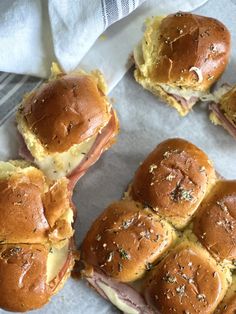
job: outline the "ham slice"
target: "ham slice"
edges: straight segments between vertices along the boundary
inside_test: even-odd
[[[70,181],[70,188],[73,189],[78,180],[84,175],[89,168],[90,167],[99,159],[101,155],[112,143],[112,141],[117,133],[118,129],[118,123],[115,112],[112,109],[112,115],[110,120],[107,125],[103,128],[101,133],[99,134],[98,135],[92,147],[89,152],[81,162],[72,172],[68,177]]]
[[[127,314],[131,313],[144,314],[154,314],[154,312],[146,303],[143,297],[133,288],[127,284],[121,283],[95,270],[94,270],[91,277],[85,277],[91,286],[103,297],[111,302],[122,311]],[[112,300],[110,295],[107,294],[107,289],[111,289],[114,299]]]
[[[168,94],[177,100],[181,105],[184,109],[188,110],[192,108],[193,105],[197,102],[199,98],[194,96],[193,96],[189,99],[188,100],[183,97],[180,96],[175,94]]]
[[[219,106],[219,104],[215,103],[211,103],[209,106],[209,108],[216,116],[224,128],[236,139],[236,126],[229,120],[228,119],[225,115],[221,110]]]
[[[101,133],[98,134],[96,139],[90,150],[77,167],[67,176],[70,181],[69,188],[72,190],[77,182],[86,172],[89,168],[91,166],[98,160],[103,152],[111,145],[114,138],[118,131],[118,122],[114,110],[111,110],[111,117],[107,125],[102,129]],[[19,134],[19,143],[20,141],[19,155],[29,161],[33,163],[34,159],[27,147],[21,134]]]

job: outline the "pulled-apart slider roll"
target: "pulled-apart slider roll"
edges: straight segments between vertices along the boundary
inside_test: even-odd
[[[217,102],[212,102],[209,107],[211,111],[210,115],[210,119],[215,125],[219,125],[223,126],[236,140],[236,85],[229,90],[220,97]]]
[[[71,201],[71,193],[68,189],[68,179],[64,178],[57,181],[48,181],[41,171],[22,161],[14,161],[10,162],[0,162],[0,292],[1,296],[0,301],[0,308],[12,311],[26,311],[38,308],[42,306],[49,301],[50,297],[60,289],[69,275],[74,263],[72,234],[73,211]]]
[[[70,176],[75,181],[79,179],[86,171],[114,141],[114,138],[118,131],[118,122],[115,111],[112,108],[106,96],[106,87],[104,79],[101,73],[97,71],[88,74],[82,71],[66,74],[61,73],[47,83],[43,84],[38,90],[34,91],[25,97],[18,111],[17,118],[19,132],[20,132],[27,147],[28,151],[21,151],[21,154],[29,157],[29,152],[34,161],[46,174],[50,179],[57,179],[64,176]]]
[[[161,17],[154,17],[148,21],[146,30],[142,42],[134,51],[134,56],[136,68],[134,74],[135,78],[142,86],[161,98],[166,102],[178,110],[181,115],[186,115],[200,98],[208,93],[210,87],[219,77],[223,72],[228,62],[230,50],[230,35],[228,30],[222,23],[215,19],[189,13],[177,12],[179,13],[169,15],[165,18]]]
[[[152,153],[148,156],[137,170],[130,188],[129,195],[135,200],[150,207],[159,214],[168,220],[177,228],[183,228],[191,219],[204,197],[211,187],[215,180],[215,172],[212,164],[205,153],[194,145],[182,139],[169,139],[158,145]]]
[[[82,244],[81,255],[84,266],[82,274],[89,283],[100,295],[109,300],[117,307],[125,313],[134,314],[167,314],[171,313],[180,314],[213,314],[215,310],[222,309],[226,304],[231,311],[235,306],[235,292],[235,288],[231,283],[236,259],[235,254],[235,210],[236,181],[227,181],[219,178],[206,154],[194,145],[182,139],[167,139],[156,147],[139,167],[122,201],[112,203],[93,223]]]
[[[151,273],[146,282],[145,293],[145,297],[149,305],[153,307],[157,313],[165,314],[174,313],[178,314],[187,313],[191,314],[198,313],[213,313],[219,303],[223,298],[231,281],[231,276],[229,271],[216,263],[216,262],[206,250],[195,244],[186,241],[178,246],[165,258],[161,262]]]
[[[219,181],[214,187],[206,199],[202,203],[194,221],[193,230],[198,239],[210,252],[217,259],[236,266],[236,194],[236,181]]]

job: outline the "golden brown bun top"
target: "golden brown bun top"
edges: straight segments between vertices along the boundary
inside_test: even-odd
[[[230,51],[230,33],[222,23],[215,19],[207,17],[196,15],[189,13],[178,12],[178,13],[169,15],[162,20],[158,33],[157,56],[157,61],[156,66],[153,70],[152,76],[157,82],[177,85],[181,85],[192,88],[202,90],[209,88],[217,79],[222,73],[227,65]],[[189,71],[192,67],[196,67],[200,69],[203,76],[203,82],[198,81],[198,77],[194,71]]]
[[[235,124],[236,122],[236,84],[235,86],[222,96],[220,100],[220,106],[234,122]]]
[[[31,130],[36,135],[47,150],[51,152],[62,152],[68,150],[71,146],[82,142],[99,132],[102,127],[107,124],[110,118],[110,109],[105,96],[99,89],[96,79],[92,75],[82,74],[70,74],[62,76],[43,85],[35,92],[24,100],[22,114],[26,121],[28,126]]]
[[[23,169],[17,168],[7,176],[1,178],[1,171],[3,171],[0,166],[0,243],[42,243],[59,241],[63,239],[68,238],[72,235],[72,228],[69,222],[65,221],[63,215],[70,207],[70,193],[68,190],[68,180],[63,178],[55,182],[47,182],[42,172],[34,167],[30,167]],[[7,164],[11,163],[2,163],[2,165]]]
[[[131,201],[125,200],[111,204],[97,219],[90,228],[82,245],[82,258],[85,262],[98,268],[104,272],[109,276],[123,282],[133,281],[141,277],[145,272],[151,268],[151,264],[157,259],[170,244],[173,236],[169,226],[163,222],[154,214],[150,211],[146,210],[138,203]]]
[[[230,261],[236,260],[236,181],[219,181],[211,191],[210,194],[202,204],[194,222],[194,232],[197,236],[200,242],[211,252],[222,260],[226,259]]]
[[[1,242],[16,243],[26,243],[33,239],[33,242],[39,243],[45,241],[49,227],[49,226],[44,213],[44,208],[42,200],[42,196],[44,193],[44,188],[45,182],[44,177],[40,171],[36,169],[25,174],[19,173],[12,174],[9,178],[1,179],[0,182],[0,238]]]
[[[206,154],[194,145],[182,139],[169,139],[158,145],[143,162],[136,172],[132,185],[131,192],[133,199],[151,207],[160,214],[171,221],[176,227],[181,228],[190,220],[192,215],[205,195],[209,186],[214,179],[215,173],[213,168]]]
[[[49,288],[46,284],[46,264],[48,253],[47,247],[39,244],[33,246],[21,244],[19,245],[0,245],[0,276],[1,280],[0,285],[0,306],[5,309],[11,311],[24,311],[41,307],[41,306],[47,302],[50,296]]]
[[[178,314],[187,313],[212,313],[221,299],[222,295],[221,291],[222,287],[221,273],[217,269],[216,265],[209,260],[210,256],[206,255],[204,250],[191,244],[187,245],[184,244],[179,246],[160,263],[151,273],[146,283],[145,297],[146,297],[148,303],[163,314],[174,313]]]

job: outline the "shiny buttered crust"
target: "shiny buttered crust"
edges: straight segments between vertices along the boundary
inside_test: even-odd
[[[193,230],[198,239],[214,256],[222,261],[230,263],[234,266],[236,266],[236,181],[219,181],[214,187],[206,199],[202,203],[194,221]]]
[[[28,245],[21,244],[19,245],[0,245],[0,292],[1,296],[0,301],[0,306],[5,309],[11,311],[25,311],[41,307],[44,304],[49,300],[50,296],[49,288],[46,283],[46,266],[48,251],[46,247],[40,244]]]
[[[205,153],[194,145],[182,139],[170,139],[159,144],[156,148],[143,162],[136,172],[130,191],[130,195],[133,199],[149,206],[156,212],[171,222],[177,228],[183,228],[191,219],[204,197],[215,180],[215,173],[212,164]]]
[[[229,271],[219,266],[207,251],[199,246],[189,242],[184,242],[173,250],[151,273],[146,283],[145,296],[148,303],[157,311],[163,314],[176,313],[176,314],[189,313],[213,313],[218,304],[222,299],[228,287],[228,283],[231,279]]]
[[[105,125],[107,124],[111,117],[111,107],[105,95],[106,87],[101,73],[97,71],[90,74],[80,71],[69,74],[61,75],[44,84],[40,88],[26,96],[18,111],[17,118],[18,128],[33,156],[37,156],[39,151],[45,151],[49,154],[66,151],[74,145],[82,143],[100,132]]]
[[[72,270],[74,263],[74,259],[71,252],[67,253],[66,258],[60,261],[60,270],[51,281],[49,280],[50,274],[48,274],[48,264],[49,256],[53,254],[52,249],[48,246],[37,244],[10,244],[6,245],[0,245],[0,292],[1,296],[0,301],[0,307],[6,310],[21,312],[32,310],[41,307],[49,301],[52,295],[56,293],[62,286]],[[58,256],[56,256],[55,261],[57,260]]]
[[[10,162],[0,162],[0,239],[1,243],[39,243],[56,242],[71,237],[73,233],[70,220],[73,219],[73,213],[70,207],[70,193],[67,188],[68,182],[66,178],[61,179],[55,182],[48,182],[41,171],[31,166],[23,168]]]
[[[70,193],[68,190],[68,180],[64,178],[54,182],[48,181],[41,171],[24,162],[18,161],[0,162],[0,296],[0,308],[13,311],[26,311],[41,307],[43,304],[47,303],[50,297],[61,287],[68,276],[74,263],[73,255],[70,251],[70,239],[73,234],[73,230],[71,224],[73,221],[73,213],[70,202]]]
[[[136,280],[142,277],[147,271],[151,269],[160,256],[168,249],[175,239],[175,233],[170,225],[148,209],[143,208],[139,203],[133,201],[123,200],[112,204],[100,215],[90,228],[82,245],[82,260],[96,268],[100,268],[105,274],[122,282],[128,282]]]

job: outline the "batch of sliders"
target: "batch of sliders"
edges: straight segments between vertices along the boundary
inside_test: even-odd
[[[106,83],[100,71],[88,73],[78,71],[65,74],[53,63],[51,80],[24,97],[16,116],[21,144],[19,154],[24,159],[0,163],[0,308],[12,311],[27,311],[42,307],[62,287],[72,270],[76,260],[80,263],[81,277],[103,297],[127,314],[175,313],[179,314],[210,313],[236,313],[236,181],[225,180],[216,173],[213,165],[204,152],[184,139],[170,139],[160,143],[140,165],[121,199],[109,205],[95,221],[86,235],[79,252],[76,248],[73,238],[73,223],[76,217],[76,208],[72,201],[73,190],[76,183],[85,173],[115,141],[119,127],[117,116],[106,95]],[[226,68],[230,52],[230,34],[222,23],[212,18],[179,12],[165,17],[149,19],[142,43],[134,51],[135,68],[134,77],[144,87],[178,110],[181,115],[186,115],[199,100],[208,101],[211,111],[210,118],[213,123],[221,125],[232,135],[236,137],[236,88],[226,84],[213,93],[209,90]]]

